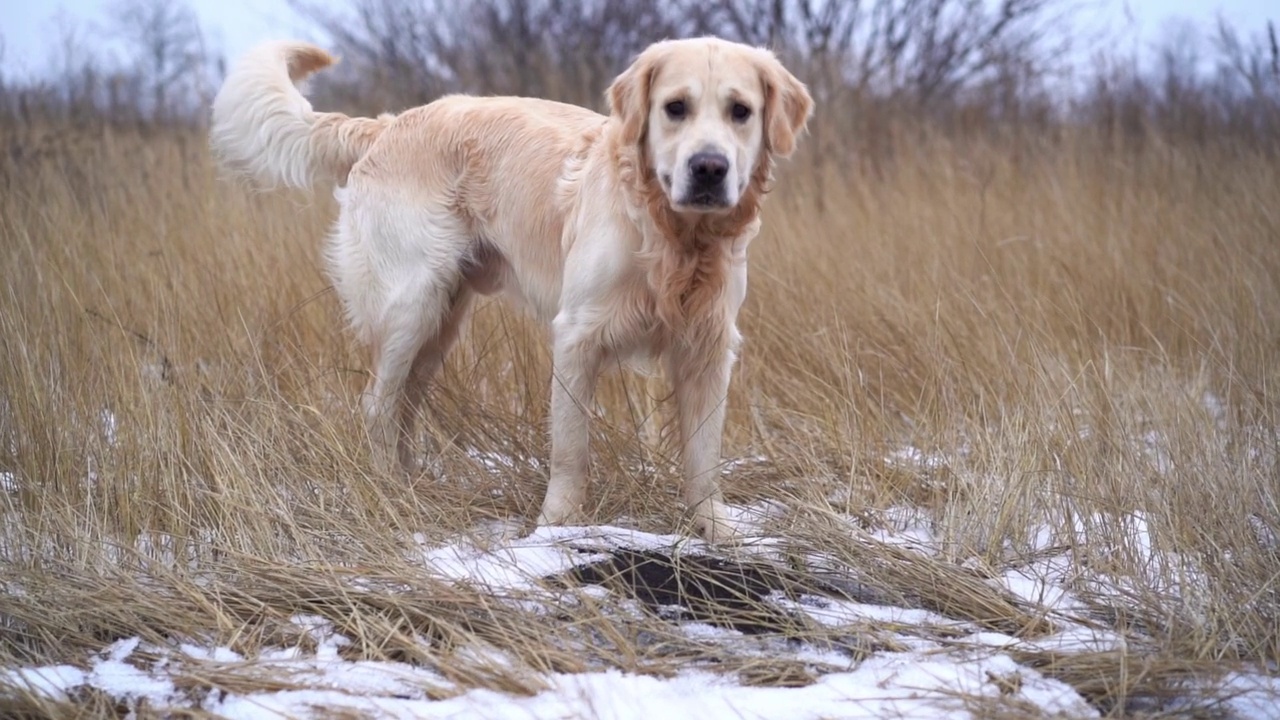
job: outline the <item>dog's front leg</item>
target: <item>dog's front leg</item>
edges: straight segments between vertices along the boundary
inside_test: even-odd
[[[727,394],[734,357],[732,351],[725,349],[709,353],[686,349],[674,350],[669,365],[676,401],[682,446],[681,451],[684,480],[683,496],[693,514],[697,531],[711,542],[730,540],[736,537],[737,531],[730,523],[719,485],[721,443],[726,411]]]
[[[589,414],[594,402],[594,394],[603,353],[590,328],[558,316],[554,324],[554,352],[551,397],[551,456],[550,479],[538,521],[538,525],[567,523],[581,515],[586,499],[586,488],[589,458]]]

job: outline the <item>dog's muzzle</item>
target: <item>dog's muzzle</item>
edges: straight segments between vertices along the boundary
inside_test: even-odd
[[[693,155],[688,161],[689,183],[686,196],[681,203],[685,205],[707,207],[723,207],[728,205],[726,190],[726,180],[730,167],[729,159],[722,154],[710,152],[701,152]]]

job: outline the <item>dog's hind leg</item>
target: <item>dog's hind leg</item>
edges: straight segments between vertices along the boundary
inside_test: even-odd
[[[401,251],[383,279],[384,294],[369,336],[372,349],[371,377],[361,398],[375,463],[381,471],[411,470],[410,433],[403,420],[410,419],[421,400],[416,382],[411,393],[408,387],[416,365],[420,374],[434,374],[457,331],[467,294],[460,265],[466,249],[463,232],[451,218],[427,215],[399,225],[417,229],[404,235],[370,237],[369,242],[390,245]]]
[[[448,353],[458,338],[464,321],[469,311],[474,293],[465,286],[459,288],[451,299],[449,310],[445,315],[436,334],[423,343],[413,361],[400,408],[400,420],[401,432],[398,439],[397,451],[401,467],[410,468],[414,466],[413,449],[411,440],[417,417],[425,405],[429,384],[443,365]]]

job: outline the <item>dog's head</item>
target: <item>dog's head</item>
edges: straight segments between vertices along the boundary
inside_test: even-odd
[[[805,86],[767,50],[712,38],[663,41],[650,46],[610,86],[608,94],[611,116],[620,124],[620,143],[636,148],[638,161],[644,165],[643,175],[659,184],[672,210],[681,213],[717,213],[735,208],[756,176],[759,164],[769,158],[789,156],[795,149],[797,135],[804,129],[812,109],[812,100]]]

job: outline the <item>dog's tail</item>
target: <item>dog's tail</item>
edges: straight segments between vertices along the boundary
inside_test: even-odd
[[[340,113],[316,113],[296,85],[306,77],[338,61],[321,48],[303,42],[277,41],[262,44],[247,53],[232,69],[213,101],[210,140],[214,156],[225,166],[252,178],[262,185],[310,188],[320,180],[343,184],[352,166],[366,153],[393,118],[388,115],[375,118],[352,118]]]

